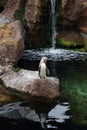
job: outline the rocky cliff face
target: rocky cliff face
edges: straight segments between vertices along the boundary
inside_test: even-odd
[[[20,7],[20,4],[21,0],[8,0],[5,5],[4,4],[2,1],[2,4],[0,0],[0,2],[2,6],[4,6],[3,9],[3,10],[0,14],[0,64],[5,65],[10,63],[12,64],[16,64],[19,59],[20,59],[23,54],[24,48],[24,43],[23,30],[22,25],[20,20],[18,21],[17,22],[14,18],[14,16],[16,12]]]
[[[28,0],[26,6],[25,16],[27,21],[27,23],[29,27],[30,31],[32,31],[33,30],[34,26],[36,23],[40,23],[41,19],[40,21],[40,15],[43,15],[41,13],[41,9],[40,0]]]
[[[82,44],[83,44],[82,48],[84,48],[86,52],[87,48],[87,44],[86,46],[87,42],[87,35],[86,37],[87,31],[87,0],[61,0],[61,11],[62,21],[61,19],[62,26],[71,26],[74,30],[75,32],[79,32],[79,36],[81,40],[81,37],[83,41]],[[85,35],[82,34],[85,33]],[[71,40],[72,42],[72,39]],[[81,42],[80,43],[81,45]]]
[[[79,27],[84,25],[84,23],[86,28],[86,22],[87,18],[86,20],[87,14],[87,0],[67,0],[69,1],[65,0],[62,0],[62,6],[61,4],[62,10],[62,16],[65,20],[66,19],[68,25],[71,21],[72,24],[77,24],[77,28],[79,25]],[[85,33],[85,30],[84,31]]]
[[[46,47],[50,46],[51,40],[51,25],[50,6],[50,1],[48,0],[43,0],[45,1],[39,0],[0,0],[0,28],[4,24],[6,28],[7,26],[5,25],[12,23],[10,22],[14,22],[14,24],[18,23],[14,21],[19,20],[20,26],[21,28],[23,24],[23,27],[24,31],[22,31],[21,36],[23,40],[22,44],[27,41],[27,45],[29,48],[33,48]],[[70,34],[68,38],[69,31],[66,30],[66,28],[63,32],[63,35],[61,35],[62,39],[66,34],[66,42],[69,38],[69,42],[71,37],[71,46],[79,47],[85,48],[85,50],[87,50],[86,48],[87,40],[87,36],[83,33],[87,34],[87,23],[86,25],[87,17],[87,0],[61,0],[61,5],[57,5],[60,6],[61,6],[61,10],[60,14],[61,18],[60,19],[58,18],[59,22],[58,20],[58,25],[60,20],[61,27],[70,26],[76,28],[76,30],[73,29],[73,35],[75,30],[76,37],[80,37],[78,38],[80,39],[78,43],[77,42],[77,38],[74,39],[75,43],[75,44],[72,44],[72,32],[70,37]],[[25,36],[26,37],[22,37],[24,33],[25,31]],[[1,37],[2,35],[2,30],[0,33]],[[68,33],[64,34],[64,31]],[[10,33],[14,32],[11,30],[10,30],[11,31]],[[21,46],[23,47],[25,45]],[[19,29],[21,30],[23,29]],[[78,34],[78,36],[76,35]],[[76,46],[76,42],[77,44]],[[9,36],[10,38],[10,35]],[[4,38],[5,40],[5,37]]]
[[[78,19],[81,15],[81,13],[85,7],[84,2],[86,1],[84,0],[67,0],[69,1],[66,0],[64,5],[64,0],[62,0],[63,8],[63,14],[62,14],[64,18],[69,19],[69,20],[74,21]]]
[[[15,49],[19,52],[24,49],[24,41],[28,43],[28,47],[33,48],[45,46],[46,48],[46,44],[48,46],[50,42],[49,39],[50,32],[48,27],[49,22],[49,18],[48,5],[49,5],[47,0],[42,1],[42,0],[7,0],[2,1],[0,0],[0,4],[2,8],[0,12],[0,34],[1,38],[0,41],[1,53],[5,55],[4,58],[1,54],[1,58],[0,59],[2,64],[5,64],[2,62],[5,62],[7,53],[7,51],[6,52],[6,54],[3,53],[5,53],[4,50],[7,50],[8,50],[7,47],[13,44],[14,47],[14,41],[16,42],[15,44],[20,44],[20,48]],[[15,38],[13,38],[13,43],[12,41],[12,37],[11,35],[17,34],[17,30],[20,34],[21,40],[15,35]],[[13,54],[17,57],[17,60],[15,58],[15,64],[21,56],[22,56],[23,52],[19,53],[22,55],[18,56],[17,55],[17,53]],[[17,24],[16,20],[19,21],[19,26],[15,24]],[[5,44],[2,44],[4,39],[5,42],[6,40]],[[12,24],[14,24],[14,27],[12,27]],[[19,27],[17,29],[16,26],[17,26]],[[15,46],[18,47],[19,45]],[[11,57],[10,62],[12,59]],[[25,34],[25,35],[23,34],[24,32]],[[5,47],[4,48],[4,49],[1,48]],[[7,27],[9,26],[10,28]],[[23,24],[23,28],[22,26]],[[17,38],[17,40],[15,39]],[[10,51],[10,55],[11,53]],[[24,36],[26,37],[23,37]],[[8,39],[10,40],[7,40]],[[14,60],[14,57],[13,58]],[[10,50],[11,51],[11,49]]]
[[[47,1],[48,0],[41,1],[43,0],[27,0],[26,7],[25,16],[29,30],[29,37],[30,39],[28,40],[31,40],[31,47],[35,47],[36,46],[40,47],[43,46],[41,45],[46,46],[46,44],[49,44],[48,36],[49,34],[49,29],[46,27],[49,25],[47,25],[49,21],[49,17],[50,17],[48,12]]]

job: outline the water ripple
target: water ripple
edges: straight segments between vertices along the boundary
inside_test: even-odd
[[[83,60],[83,61],[87,59],[87,53],[85,52],[74,51],[70,50],[60,49],[55,49],[49,48],[51,49],[46,48],[48,49],[44,49],[36,50],[34,49],[30,50],[25,50],[23,57],[23,59],[35,60],[39,60],[42,58],[40,57],[46,56],[50,59],[49,60],[55,61],[59,61],[74,60]]]

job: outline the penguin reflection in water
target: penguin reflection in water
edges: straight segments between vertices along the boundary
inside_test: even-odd
[[[39,77],[42,78],[46,78],[46,76],[50,74],[46,64],[48,59],[47,57],[42,57],[42,58],[39,64]]]

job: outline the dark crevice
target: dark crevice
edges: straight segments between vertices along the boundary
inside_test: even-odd
[[[4,10],[4,6],[0,6],[0,13]]]
[[[24,37],[25,49],[29,46],[28,45],[29,40],[28,42],[29,32],[29,28],[28,28],[25,16],[25,9],[27,1],[28,0],[21,0],[20,8],[19,9],[15,14],[14,16],[16,20],[20,20],[22,22],[24,33]]]

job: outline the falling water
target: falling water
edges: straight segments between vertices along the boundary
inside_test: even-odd
[[[51,6],[51,12],[52,26],[52,47],[54,50],[56,43],[56,1],[58,0],[50,0]]]

